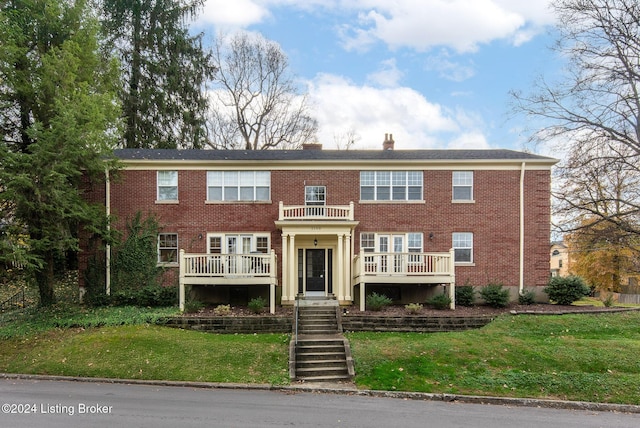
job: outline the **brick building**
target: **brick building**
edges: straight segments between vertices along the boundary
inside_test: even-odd
[[[511,288],[514,299],[520,290],[545,286],[549,275],[550,207],[550,171],[555,159],[509,150],[394,150],[392,137],[386,136],[382,150],[350,151],[323,150],[319,144],[307,145],[301,150],[250,151],[121,149],[114,152],[124,165],[118,179],[107,182],[103,188],[95,189],[91,197],[102,202],[116,219],[113,227],[123,229],[126,220],[138,212],[156,214],[162,228],[158,238],[158,263],[167,267],[167,278],[181,284],[181,304],[186,284],[198,298],[214,303],[239,303],[260,295],[269,298],[272,312],[277,304],[292,304],[298,295],[334,296],[342,305],[359,304],[362,309],[365,294],[377,290],[402,303],[425,301],[429,296],[443,291],[453,296],[454,284],[484,285],[498,281]]]

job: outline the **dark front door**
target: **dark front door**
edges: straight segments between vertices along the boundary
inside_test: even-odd
[[[326,274],[325,269],[325,249],[306,249],[306,292],[325,292],[325,278]]]

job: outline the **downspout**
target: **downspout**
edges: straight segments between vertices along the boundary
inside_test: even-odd
[[[107,168],[105,171],[106,180],[105,181],[105,207],[107,219],[107,231],[109,236],[111,230],[110,221],[111,223],[110,216],[111,209],[110,206],[110,180],[109,171]],[[111,247],[109,243],[107,243],[105,249],[105,266],[106,274],[105,279],[106,291],[106,295],[110,295],[111,275],[110,269],[111,259]]]
[[[522,295],[524,288],[524,233],[525,229],[524,218],[524,210],[525,206],[524,199],[524,182],[526,162],[522,162],[521,166],[520,183],[520,216],[519,223],[520,227],[519,234],[519,295]]]

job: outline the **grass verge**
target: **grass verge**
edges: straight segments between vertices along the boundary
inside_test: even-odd
[[[503,316],[482,329],[455,333],[420,334],[416,333],[348,333],[355,362],[357,385],[361,388],[442,393],[543,398],[640,405],[640,362],[637,357],[640,353],[640,311],[613,314],[546,316]]]

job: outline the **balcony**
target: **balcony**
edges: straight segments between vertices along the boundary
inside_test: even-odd
[[[184,309],[185,292],[183,286],[188,285],[270,285],[270,312],[275,313],[275,287],[277,283],[277,257],[274,250],[264,254],[188,254],[180,249],[180,308]]]
[[[354,221],[354,205],[352,201],[349,205],[339,206],[320,205],[314,206],[307,205],[293,206],[284,206],[282,202],[279,203],[279,221],[296,220],[298,221],[303,220],[337,220]]]
[[[360,284],[360,307],[364,312],[365,296],[365,284],[379,283],[386,284],[449,284],[449,294],[452,300],[451,309],[455,308],[454,297],[455,275],[454,252],[452,248],[449,252],[437,253],[368,253],[362,252],[354,257],[353,266],[353,276],[352,285]]]

